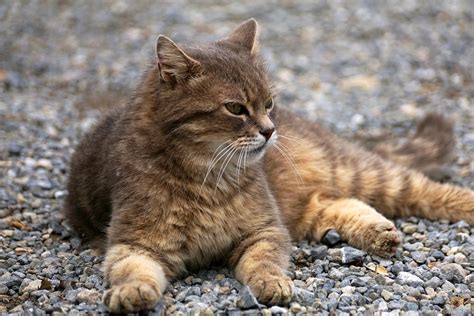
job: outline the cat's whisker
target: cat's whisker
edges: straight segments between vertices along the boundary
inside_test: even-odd
[[[230,142],[232,141],[230,139],[226,141],[219,145],[214,152],[213,156],[211,158],[211,164],[214,161],[215,157],[219,154],[218,151],[221,147],[229,143]]]
[[[287,139],[291,141],[297,142],[299,144],[304,146],[303,140],[299,138],[294,137],[290,137],[286,135],[283,135],[279,133],[278,136],[279,137],[283,137],[281,138]]]
[[[208,170],[206,174],[205,178],[205,180],[214,167],[222,157],[224,157],[227,153],[229,151],[232,149],[232,144],[228,144],[226,147],[219,151],[219,153],[212,159],[211,160],[209,164]]]
[[[218,178],[216,182],[215,191],[216,191],[220,181],[229,163],[232,159],[235,153],[238,149],[239,148],[235,148],[229,152],[224,160],[219,173]]]
[[[229,144],[222,149],[215,155],[212,156],[215,157],[211,159],[207,172],[201,185],[201,191],[206,181],[212,170],[221,158],[225,156],[232,148],[232,144],[237,143],[237,140]],[[218,148],[214,151],[217,152],[221,146],[231,141],[230,139],[222,144],[218,146]]]
[[[244,172],[244,174],[246,170],[246,166],[248,151],[249,145],[246,145],[244,151],[245,149],[244,160],[243,166]]]
[[[224,158],[224,162],[225,162],[228,156],[232,151],[236,149],[235,146],[237,141],[236,141],[228,146],[225,152],[214,162],[214,166],[213,167],[218,163],[220,159]]]
[[[286,145],[284,143],[280,142],[278,143],[281,147],[282,145],[282,149],[285,149],[287,154],[290,155],[290,154],[294,154],[294,151]],[[294,162],[294,159],[293,160]]]
[[[303,184],[304,183],[301,176],[298,171],[295,164],[293,159],[289,156],[289,153],[286,153],[283,149],[282,147],[281,147],[277,145],[279,144],[275,143],[275,147],[282,155],[288,162],[292,168],[300,183],[301,184]],[[282,145],[281,142],[280,145]]]
[[[296,163],[294,159],[293,160],[293,155],[294,153],[292,149],[283,143],[281,142],[276,143],[281,146],[280,148],[285,150],[286,155],[287,154],[294,164],[296,167]]]
[[[239,180],[240,174],[240,166],[242,162],[242,159],[244,155],[244,151],[242,148],[240,151],[238,160],[237,165],[237,183],[239,194],[240,196],[240,178]]]
[[[209,164],[209,168],[212,169],[219,161],[221,159],[231,150],[233,149],[233,143],[229,144],[225,147],[226,148],[221,149],[217,155],[211,160]]]
[[[243,161],[244,154],[245,152],[244,153],[244,148],[241,148],[240,151],[237,164],[237,175],[238,185],[239,183],[239,177],[240,173],[241,165]]]
[[[299,177],[302,183],[304,183],[302,180],[301,176],[296,166],[296,163],[294,159],[293,158],[294,153],[288,146],[283,143],[280,142],[279,145],[282,146],[281,149],[284,150],[293,164],[293,169],[295,170]]]
[[[290,124],[288,124],[278,125],[277,128],[278,129],[282,127],[293,125],[296,125],[292,123]]]

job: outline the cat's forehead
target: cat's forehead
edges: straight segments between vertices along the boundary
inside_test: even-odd
[[[272,94],[271,87],[265,68],[260,60],[255,56],[251,56],[247,54],[241,54],[217,47],[211,47],[205,50],[201,50],[195,55],[197,60],[201,62],[209,79],[216,82],[225,83],[226,88],[239,90],[240,94],[244,93],[246,96],[240,96],[250,101],[267,98]],[[236,90],[234,93],[237,94]]]

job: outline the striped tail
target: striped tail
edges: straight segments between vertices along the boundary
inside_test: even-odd
[[[450,177],[451,171],[447,164],[453,160],[453,153],[455,146],[455,141],[453,123],[441,114],[435,113],[428,113],[417,125],[416,132],[400,143],[396,144],[391,144],[383,143],[376,145],[372,151],[383,157],[406,167],[418,170],[433,180],[440,181]]]

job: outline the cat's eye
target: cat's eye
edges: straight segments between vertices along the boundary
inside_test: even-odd
[[[274,103],[273,99],[271,99],[267,101],[265,105],[265,109],[268,111],[271,111],[274,105]]]
[[[241,115],[248,114],[248,111],[245,106],[239,103],[233,102],[224,103],[227,110],[231,113],[235,115]]]

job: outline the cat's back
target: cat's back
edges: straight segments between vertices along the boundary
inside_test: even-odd
[[[92,129],[85,133],[77,146],[72,156],[69,179],[67,184],[68,194],[64,206],[64,212],[68,221],[79,234],[88,242],[93,243],[105,237],[105,228],[110,219],[111,207],[110,190],[111,186],[109,172],[110,174],[110,167],[114,165],[110,154],[117,141],[117,126],[122,116],[123,108],[116,108],[104,115]]]

